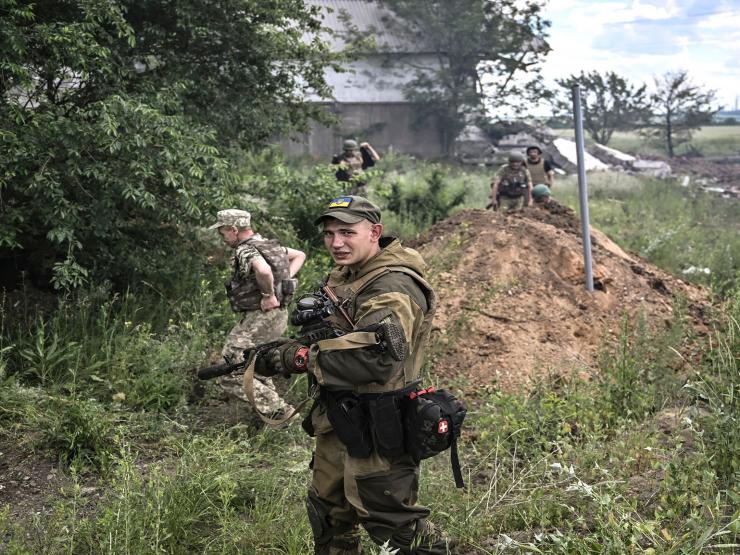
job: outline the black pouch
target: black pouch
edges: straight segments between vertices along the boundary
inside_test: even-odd
[[[368,458],[372,451],[372,443],[367,415],[359,398],[347,396],[332,402],[327,412],[327,416],[338,438],[345,446],[350,456],[356,458]]]
[[[451,449],[451,464],[455,481],[457,487],[464,487],[457,450],[457,443],[466,413],[466,408],[457,398],[445,389],[437,390],[432,387],[409,394],[405,402],[404,417],[405,440],[407,452],[417,461],[434,456],[449,448]]]
[[[400,399],[394,395],[384,395],[369,401],[369,409],[373,441],[378,454],[385,457],[397,457],[405,454],[403,423],[399,403]]]

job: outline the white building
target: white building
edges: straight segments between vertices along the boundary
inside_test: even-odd
[[[375,39],[377,50],[363,53],[357,61],[348,64],[348,72],[338,73],[331,69],[326,70],[325,76],[334,93],[331,100],[315,98],[310,100],[320,103],[339,118],[340,122],[336,127],[327,127],[312,121],[310,131],[293,141],[283,140],[281,145],[288,154],[308,155],[318,158],[326,158],[339,151],[343,140],[349,138],[370,142],[380,153],[394,151],[426,157],[438,156],[443,152],[439,133],[434,118],[419,123],[415,108],[404,96],[404,86],[414,78],[418,67],[433,68],[438,67],[437,54],[426,45],[404,40],[388,31],[388,27],[395,16],[371,0],[307,0],[308,4],[320,7],[324,15],[324,26],[335,31],[336,35],[324,37],[334,51],[342,51],[347,45],[346,39],[353,29],[362,34],[370,33]]]

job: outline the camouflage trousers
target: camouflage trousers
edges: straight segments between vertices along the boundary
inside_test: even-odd
[[[246,312],[242,318],[232,329],[229,333],[222,351],[222,356],[233,362],[242,361],[244,350],[253,346],[276,340],[284,334],[287,328],[288,313],[286,308],[279,308],[264,312],[259,310]],[[285,412],[293,409],[279,395],[271,378],[255,375],[254,388],[254,397],[257,410],[261,412],[270,414],[281,411]],[[219,379],[219,385],[229,394],[248,402],[243,387],[243,373],[223,376]]]
[[[316,445],[313,463],[313,477],[307,500],[308,515],[315,542],[315,555],[353,555],[361,552],[359,524],[365,529],[374,543],[381,545],[386,542],[400,554],[443,555],[454,552],[453,547],[426,519],[429,513],[427,508],[417,504],[419,477],[419,467],[409,455],[391,458],[381,456],[374,452],[367,458],[350,457],[345,447],[333,432],[322,408],[318,407],[311,413],[316,436]]]
[[[509,197],[501,195],[499,198],[499,210],[503,212],[507,212],[511,211],[520,210],[524,208],[526,204],[527,199],[526,194],[518,197]]]

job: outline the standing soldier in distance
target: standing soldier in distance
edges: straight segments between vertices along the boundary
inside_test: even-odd
[[[241,315],[240,320],[229,333],[221,354],[228,363],[242,362],[244,349],[280,338],[287,329],[287,306],[297,283],[294,277],[305,261],[305,254],[299,250],[283,247],[277,241],[264,239],[251,228],[251,214],[245,210],[229,209],[217,212],[217,221],[208,229],[217,229],[224,242],[234,249],[231,280],[226,284],[227,294],[233,310]],[[253,384],[256,409],[265,414],[287,412],[292,408],[277,393],[271,378],[258,377]],[[242,383],[242,375],[231,375],[221,376],[219,384],[230,394],[246,401]]]
[[[532,206],[532,181],[530,173],[524,165],[525,159],[523,155],[517,152],[511,152],[508,158],[508,164],[501,166],[495,175],[491,185],[491,203],[494,210],[502,209],[507,212],[521,209],[525,206]]]
[[[375,165],[381,158],[378,154],[368,142],[364,142],[358,145],[357,141],[349,139],[344,141],[342,154],[333,156],[331,164],[339,166],[335,174],[338,181],[351,183],[351,187],[347,194],[365,194],[366,183],[363,177],[364,170]]]
[[[450,546],[427,520],[429,509],[417,504],[419,465],[402,447],[389,452],[387,446],[403,436],[392,435],[396,423],[400,427],[400,410],[393,405],[379,412],[359,410],[361,397],[388,400],[419,378],[435,308],[435,294],[422,276],[426,266],[418,252],[402,246],[396,238],[382,236],[379,208],[363,197],[349,196],[334,199],[315,223],[323,227],[324,243],[336,264],[327,281],[347,312],[352,326],[336,312],[326,318],[332,327],[347,334],[319,342],[309,347],[290,339],[264,356],[266,373],[293,373],[310,372],[318,385],[318,400],[304,423],[305,430],[316,439],[312,481],[307,500],[308,515],[315,542],[315,553],[322,555],[352,555],[362,552],[358,525],[362,525],[377,545],[387,543],[402,554],[439,555],[450,553]],[[366,333],[384,327],[394,332],[384,335],[393,346],[379,350],[375,333]],[[369,427],[375,429],[374,440],[363,433]]]
[[[527,146],[526,155],[527,153],[526,168],[529,170],[534,187],[542,183],[552,190],[554,183],[554,171],[550,163],[541,156],[542,152],[538,145]]]

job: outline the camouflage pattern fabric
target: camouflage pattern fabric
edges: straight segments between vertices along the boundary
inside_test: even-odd
[[[496,177],[500,179],[498,192],[501,197],[508,196],[512,197],[517,196],[526,195],[527,191],[527,185],[531,180],[531,176],[527,168],[523,166],[515,170],[508,163],[497,170]]]
[[[523,195],[522,196],[514,197],[499,196],[498,203],[499,201],[499,210],[503,212],[507,212],[521,210],[524,208],[527,197]]]
[[[262,296],[256,278],[251,270],[251,266],[255,260],[263,260],[269,265],[273,275],[275,294],[283,306],[289,302],[290,298],[283,298],[283,282],[290,280],[290,263],[287,250],[276,241],[263,239],[260,235],[256,234],[251,237],[236,247],[233,262],[232,280],[226,284],[227,296],[234,311],[239,312],[254,310],[259,310]]]
[[[286,332],[288,316],[286,308],[278,308],[267,312],[257,311],[250,311],[245,313],[243,318],[234,326],[228,335],[221,355],[233,362],[243,360],[243,351],[250,347],[275,340]],[[279,396],[271,379],[255,375],[254,392],[256,407],[260,412],[269,414],[282,411],[287,412],[293,408]],[[247,401],[243,388],[243,374],[232,374],[219,378],[219,385],[228,393],[243,400]]]

